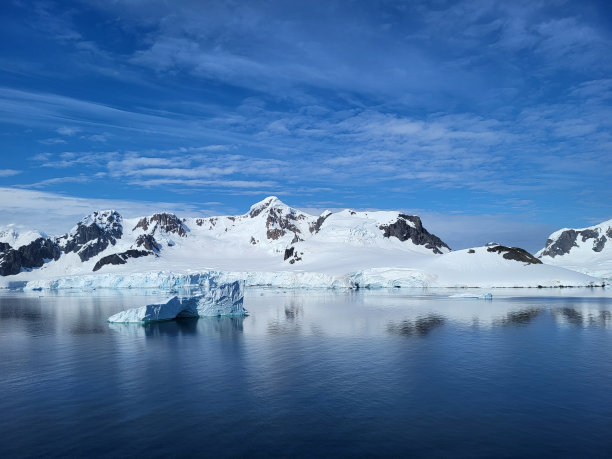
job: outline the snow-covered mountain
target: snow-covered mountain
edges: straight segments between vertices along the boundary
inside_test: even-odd
[[[316,216],[291,208],[274,196],[255,204],[244,215],[201,218],[180,218],[173,214],[161,213],[141,218],[125,219],[115,211],[98,211],[82,219],[67,233],[58,237],[40,237],[18,248],[8,242],[0,244],[0,274],[14,281],[60,285],[82,285],[87,274],[87,285],[134,285],[121,276],[139,274],[148,284],[167,281],[168,276],[140,275],[164,271],[175,274],[214,271],[230,279],[247,279],[247,285],[316,286],[522,286],[589,285],[594,279],[554,267],[543,267],[538,260],[522,250],[498,245],[454,252],[439,238],[425,230],[419,217],[391,211],[358,212],[350,210],[333,213],[328,211]]]
[[[548,237],[545,247],[536,254],[544,263],[563,267],[585,273],[593,276],[612,279],[612,219],[596,225],[586,228],[574,229],[564,228],[553,233]]]

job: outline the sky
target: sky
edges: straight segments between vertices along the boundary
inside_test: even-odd
[[[456,249],[494,241],[538,251],[552,231],[565,227],[585,227],[612,218],[612,53],[612,3],[605,1],[444,1],[296,1],[94,0],[54,1],[3,0],[0,27],[0,226],[33,227],[54,234],[67,231],[80,217],[100,208],[117,208],[128,218],[167,209],[183,216],[239,214],[270,194],[292,206],[315,213],[328,209],[395,209],[420,215],[426,227]]]

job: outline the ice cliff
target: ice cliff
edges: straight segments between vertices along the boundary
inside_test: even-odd
[[[238,281],[227,283],[218,283],[211,280],[202,288],[202,294],[186,297],[175,296],[165,302],[126,310],[109,317],[108,322],[115,323],[149,322],[198,317],[215,316],[244,315],[248,312],[243,308],[244,282]]]

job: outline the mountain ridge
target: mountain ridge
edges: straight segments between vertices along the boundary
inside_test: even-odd
[[[563,228],[554,232],[548,237],[544,248],[537,252],[536,256],[545,263],[608,279],[612,278],[612,219],[584,228]]]
[[[172,213],[160,212],[144,217],[124,218],[114,210],[97,211],[83,218],[68,232],[59,236],[32,241],[29,249],[15,248],[6,243],[0,247],[0,274],[6,278],[0,285],[11,286],[26,283],[31,287],[82,285],[137,285],[139,278],[166,285],[168,276],[216,272],[230,280],[245,280],[247,284],[290,288],[315,287],[528,287],[588,286],[602,285],[599,280],[576,272],[543,264],[523,249],[498,244],[453,251],[438,237],[426,230],[419,216],[393,211],[357,211],[349,209],[313,215],[294,208],[271,196],[255,204],[243,215],[181,218]]]
[[[430,251],[437,255],[451,250],[442,240],[424,229],[420,217],[393,211],[357,212],[349,209],[335,214],[327,210],[317,217],[289,206],[273,195],[252,205],[246,214],[231,216],[219,216],[200,218],[181,218],[173,213],[161,212],[143,217],[124,219],[116,210],[98,210],[84,217],[64,235],[42,238],[48,251],[53,246],[60,256],[41,257],[35,262],[20,263],[21,258],[14,256],[21,249],[4,242],[0,250],[0,275],[14,275],[24,269],[40,268],[45,264],[73,254],[77,255],[81,263],[96,262],[92,269],[98,271],[107,264],[125,264],[129,259],[152,255],[158,257],[184,239],[201,236],[207,232],[215,241],[202,241],[204,245],[232,238],[237,242],[266,247],[284,256],[285,251],[297,244],[317,237],[330,217],[337,215],[336,220],[353,220],[335,224],[348,235],[342,242],[349,244],[360,243],[368,246],[367,240],[379,242],[393,238],[401,242],[408,242],[412,245],[402,248],[419,252]],[[27,249],[29,253],[42,242],[30,241]],[[13,234],[11,240],[18,240],[18,235]],[[118,251],[111,251],[116,245]],[[296,263],[294,258],[289,263]]]

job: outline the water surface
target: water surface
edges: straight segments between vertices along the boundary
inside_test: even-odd
[[[105,323],[107,317],[123,309],[159,301],[161,297],[124,292],[95,291],[87,295],[0,293],[0,457],[41,456],[239,456],[243,455],[288,456],[449,456],[462,457],[519,456],[609,456],[612,446],[612,300],[609,289],[519,290],[494,291],[493,301],[447,297],[454,292],[402,291],[357,292],[249,290],[244,303],[251,315],[244,318],[200,318],[146,325]]]

